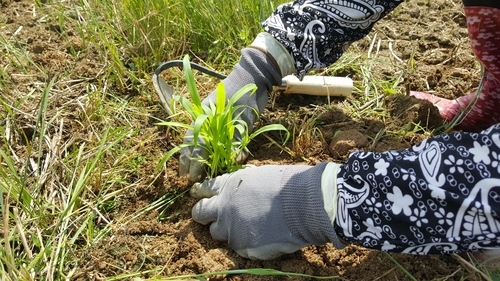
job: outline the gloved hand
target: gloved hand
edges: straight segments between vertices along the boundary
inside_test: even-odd
[[[315,166],[298,165],[280,166],[273,165],[247,168],[199,183],[195,183],[191,190],[191,196],[202,199],[192,209],[193,220],[203,224],[211,223],[210,232],[213,238],[220,241],[227,241],[230,247],[243,257],[254,259],[268,260],[287,253],[291,253],[309,245],[322,245],[330,241],[338,248],[344,247],[337,237],[333,224],[336,213],[336,184],[337,170],[340,165],[332,163],[321,163]]]
[[[246,122],[250,131],[258,116],[254,112],[261,113],[267,104],[268,96],[268,92],[272,90],[273,86],[281,85],[283,77],[291,74],[295,72],[294,62],[292,57],[281,44],[276,41],[269,33],[260,33],[250,47],[243,49],[241,59],[234,67],[233,71],[223,81],[225,87],[227,99],[229,99],[239,90],[243,87],[251,83],[255,84],[257,88],[256,92],[252,95],[246,95],[237,101],[235,105],[244,105],[248,106],[239,117]],[[206,173],[204,165],[192,158],[208,159],[208,152],[200,147],[189,147],[182,150],[179,162],[179,175],[186,176],[192,181],[199,181],[203,179]],[[210,101],[215,102],[215,90],[202,103],[209,106]],[[187,131],[184,141],[191,142],[193,135],[192,131]],[[241,163],[246,160],[247,154],[242,152],[237,162]]]

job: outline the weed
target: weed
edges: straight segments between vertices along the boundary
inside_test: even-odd
[[[226,69],[238,59],[240,49],[248,44],[261,29],[260,22],[270,15],[276,5],[287,1],[236,0],[218,1],[142,1],[136,0],[114,1],[83,0],[77,1],[36,0],[34,6],[16,11],[29,10],[37,19],[28,23],[31,17],[22,18],[24,27],[3,22],[0,34],[0,185],[0,280],[65,280],[85,278],[82,274],[116,280],[173,274],[168,261],[160,267],[146,263],[113,274],[86,271],[93,268],[81,255],[93,251],[97,241],[116,238],[112,229],[118,229],[142,216],[157,212],[157,220],[170,220],[175,213],[165,209],[185,194],[164,192],[133,212],[120,212],[125,196],[134,196],[137,188],[158,189],[159,175],[151,174],[150,165],[156,166],[157,154],[142,153],[144,150],[161,151],[161,141],[156,132],[152,133],[147,129],[159,119],[153,115],[158,112],[152,88],[145,82],[158,63],[189,53],[217,68]],[[324,71],[355,76],[354,97],[342,102],[354,118],[384,118],[383,97],[398,91],[398,69],[394,66],[394,77],[385,77],[376,67],[387,62],[376,56],[377,50],[367,56],[356,53],[354,45],[338,62]],[[74,35],[82,38],[80,48],[70,47],[71,57],[94,60],[100,72],[87,78],[71,76],[72,63],[59,70],[56,65],[42,66],[22,35],[32,24],[51,29],[48,22],[58,30],[46,44],[53,47],[54,42],[69,43]],[[162,280],[207,278],[215,275],[244,274],[302,276],[298,274],[259,269],[243,269],[210,273],[200,268],[200,275],[166,277]],[[307,144],[309,138],[320,138],[314,130],[315,117],[307,117],[294,130],[294,145],[299,154]],[[493,278],[495,274],[483,267],[487,264],[473,262],[472,266]],[[409,128],[385,134],[407,137],[415,132]],[[190,123],[188,116],[178,114],[177,122]],[[405,67],[414,68],[417,62],[413,55]],[[384,135],[382,130],[374,139],[374,143]],[[380,46],[376,41],[374,37],[372,46]],[[166,239],[165,244],[175,245]]]
[[[261,276],[275,276],[298,277],[302,277],[315,279],[320,280],[325,280],[338,279],[340,276],[315,276],[307,274],[293,273],[289,272],[285,272],[273,269],[261,268],[251,268],[253,269],[232,270],[217,272],[198,274],[171,277],[155,279],[154,280],[169,280],[190,279],[194,278],[206,281],[205,277],[213,276],[230,275],[236,275],[245,274]],[[137,281],[153,280],[154,279],[137,279]]]
[[[418,280],[412,275],[412,274],[408,272],[408,270],[401,265],[390,253],[384,252],[389,259],[396,264],[396,266],[400,268],[411,280],[416,281]]]
[[[243,95],[254,94],[256,87],[253,83],[242,88],[231,97],[227,99],[223,83],[219,83],[216,90],[216,96],[215,103],[211,100],[208,106],[203,104],[197,90],[195,82],[190,66],[188,56],[185,56],[183,66],[184,72],[192,102],[182,96],[175,96],[172,105],[172,112],[176,113],[175,104],[177,101],[190,116],[193,122],[192,124],[172,121],[164,122],[158,124],[176,128],[183,128],[194,131],[192,141],[185,142],[177,146],[168,152],[162,159],[158,167],[161,167],[172,155],[186,147],[198,147],[208,152],[208,159],[193,159],[207,165],[209,178],[220,174],[235,171],[242,167],[238,160],[239,154],[248,152],[247,147],[251,140],[262,133],[273,130],[280,130],[287,131],[283,125],[279,124],[275,124],[264,126],[249,134],[249,128],[245,121],[239,118],[244,109],[251,108],[246,105],[236,105],[236,103]]]
[[[307,157],[307,150],[318,146],[318,142],[320,142],[322,148],[326,147],[327,143],[321,131],[317,126],[318,119],[321,115],[317,107],[311,114],[301,114],[291,110],[287,112],[288,126],[288,130],[291,134],[291,149],[286,150],[292,157],[299,158]]]
[[[176,59],[183,54],[190,52],[217,64],[232,65],[239,59],[239,50],[250,44],[262,28],[260,23],[268,17],[274,9],[274,5],[287,1],[281,0],[277,2],[248,0],[206,1],[188,0],[180,2],[172,0],[158,1],[144,1],[136,0],[114,1],[80,0],[86,18],[80,21],[81,29],[86,29],[85,39],[103,47],[101,52],[108,56],[113,68],[121,75],[128,73],[132,64],[135,68],[132,80],[146,74],[159,62]],[[119,79],[118,83],[127,82]]]

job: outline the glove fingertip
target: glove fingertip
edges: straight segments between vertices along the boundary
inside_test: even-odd
[[[209,198],[218,194],[217,190],[213,190],[207,186],[211,186],[211,182],[213,182],[213,179],[206,181],[202,183],[198,183],[198,182],[194,184],[193,185],[190,190],[190,195],[195,198]]]
[[[192,182],[199,182],[205,178],[207,174],[206,169],[207,165],[198,159],[208,159],[209,156],[206,150],[198,147],[193,149],[190,154],[190,162],[185,165],[188,170],[185,175],[187,175],[188,179]]]
[[[204,198],[206,199],[202,199],[195,204],[192,209],[191,213],[193,220],[194,220],[199,223],[205,225],[210,223],[216,220],[217,218],[217,210],[218,209],[214,208],[213,203],[215,198],[210,199],[208,198]]]
[[[192,164],[188,174],[187,175],[188,180],[191,182],[200,182],[206,177],[206,173],[204,169],[199,167],[193,168]]]
[[[189,172],[191,164],[191,151],[190,147],[186,147],[181,150],[181,154],[179,158],[179,176],[185,176],[189,174]]]

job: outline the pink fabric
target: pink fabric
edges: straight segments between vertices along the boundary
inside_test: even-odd
[[[465,12],[471,45],[476,56],[485,67],[487,72],[484,79],[482,91],[474,106],[463,121],[454,128],[469,131],[479,131],[500,122],[500,9],[487,7],[472,6],[474,7],[465,7]],[[450,121],[473,100],[476,92],[470,94],[459,98],[456,100],[450,100],[434,96],[426,93],[418,92],[411,92],[411,95],[421,99],[425,99],[435,103],[444,119]]]

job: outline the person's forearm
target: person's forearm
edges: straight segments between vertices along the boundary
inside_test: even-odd
[[[337,233],[342,239],[371,248],[389,251],[416,254],[448,253],[470,251],[500,246],[500,148],[500,123],[480,133],[467,133],[461,132],[436,136],[406,150],[377,153],[357,151],[351,154],[347,163],[341,167],[337,181],[339,189],[338,211],[335,223]]]
[[[264,30],[272,35],[287,48],[294,58],[299,78],[303,77],[309,70],[326,67],[336,62],[352,43],[366,36],[376,22],[382,18],[400,4],[404,0],[396,0],[354,1],[350,0],[340,1],[310,1],[294,1],[279,6],[275,11],[263,24]]]

